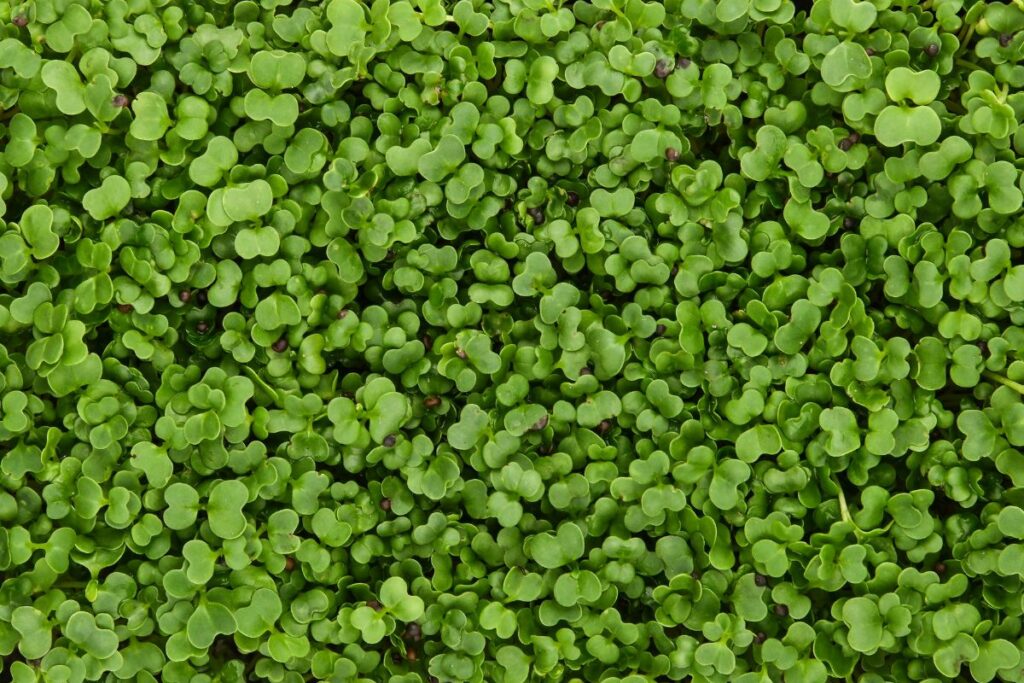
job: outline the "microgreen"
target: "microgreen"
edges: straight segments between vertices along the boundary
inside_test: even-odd
[[[471,682],[915,683],[1024,681],[1024,222],[1024,2],[975,0],[584,0],[572,3],[531,0],[21,0],[0,5],[0,681],[466,683]]]

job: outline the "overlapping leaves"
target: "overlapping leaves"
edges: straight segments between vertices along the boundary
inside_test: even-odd
[[[1000,2],[841,0],[510,2],[391,0],[137,2],[41,0],[0,5],[0,650],[3,680],[272,681],[693,681],[708,683],[1022,680],[1021,583],[1024,579],[1024,277],[1021,4]]]

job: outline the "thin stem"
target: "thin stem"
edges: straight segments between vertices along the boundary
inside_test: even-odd
[[[958,50],[965,48],[972,37],[975,31],[975,25],[976,24],[972,23],[966,26],[967,29],[962,36],[958,36],[960,44]]]
[[[956,62],[960,65],[976,70],[984,70],[982,66],[973,61],[961,58],[956,58]]]
[[[842,487],[837,481],[833,480],[836,485],[838,493],[838,499],[840,508],[841,518],[845,521],[855,525],[850,514],[847,502]]]
[[[278,392],[258,375],[252,368],[247,365],[242,365],[242,369],[253,381],[261,389],[269,396],[274,404],[279,408],[283,408],[282,400]]]
[[[830,475],[831,482],[836,486],[841,518],[843,521],[849,523],[859,540],[867,534],[853,521],[843,489],[836,478]]]
[[[989,371],[984,371],[983,375],[988,378],[1012,389],[1023,395],[1024,395],[1024,384],[1015,381]]]

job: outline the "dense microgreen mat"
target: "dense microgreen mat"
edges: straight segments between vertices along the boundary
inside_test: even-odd
[[[17,683],[463,682],[762,683],[1024,681],[1024,193],[1024,4],[963,0],[653,0],[0,0],[0,679]]]

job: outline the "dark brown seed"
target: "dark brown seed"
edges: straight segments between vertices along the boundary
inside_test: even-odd
[[[122,108],[127,107],[130,101],[126,95],[122,94],[119,94],[113,97],[112,103],[115,107]]]
[[[467,355],[465,351],[461,348],[457,348],[455,352],[456,356],[460,358],[461,359],[466,359]]]
[[[930,43],[925,48],[925,53],[930,57],[934,57],[938,54],[940,49],[938,44]]]
[[[196,326],[197,333],[204,334],[209,331],[210,327],[208,323],[204,321],[200,321]]]
[[[418,660],[418,656],[417,651],[413,649],[409,649],[406,654],[406,659],[413,662]]]
[[[861,135],[857,132],[851,132],[848,138],[851,142],[851,143],[855,144],[859,142]]]
[[[680,153],[678,149],[672,147],[666,148],[665,155],[666,159],[670,162],[675,162],[680,158]]]
[[[422,633],[421,628],[418,623],[412,622],[407,625],[404,636],[407,639],[415,641],[419,641],[422,637]]]
[[[178,295],[180,302],[186,303],[190,301],[191,297],[191,292],[188,290],[182,290]]]
[[[281,353],[288,349],[288,342],[285,338],[281,338],[273,343],[272,347],[275,352]]]
[[[670,63],[666,60],[658,60],[654,69],[654,74],[657,78],[664,79],[671,73],[671,68]]]
[[[343,319],[348,315],[349,311],[346,309],[342,309],[338,311],[337,316],[338,320]]]
[[[286,571],[292,571],[295,567],[295,561],[292,557],[288,556],[285,559],[285,567]]]
[[[377,611],[381,610],[381,603],[375,599],[367,600],[367,606]]]
[[[666,330],[666,326],[663,324],[658,324],[655,331],[655,335],[660,337],[661,336],[665,334]]]
[[[396,444],[397,440],[394,434],[388,434],[384,439],[382,444],[386,447],[392,447]]]
[[[20,28],[27,26],[28,22],[27,16],[23,15],[18,15],[12,18],[12,24]]]
[[[843,138],[838,144],[839,148],[844,151],[848,151],[852,147],[852,143],[850,142],[849,138]]]
[[[543,210],[537,207],[533,207],[528,209],[528,213],[533,220],[535,224],[541,224],[545,221],[545,216]]]
[[[392,503],[390,499],[385,498],[380,501],[380,508],[385,511],[390,511],[392,507]]]
[[[789,609],[786,605],[782,604],[775,604],[774,611],[777,616],[784,617],[789,614]]]
[[[681,69],[685,69],[691,64],[691,60],[685,57],[679,57],[676,61],[676,68]]]
[[[874,49],[870,47],[867,47],[865,51],[866,53],[869,57],[874,55],[875,54],[876,54]]]
[[[848,216],[844,218],[843,223],[843,227],[848,230],[855,228],[857,226],[857,222],[855,218]]]
[[[766,586],[768,582],[766,576],[759,574],[755,574],[755,585],[762,587]]]
[[[207,294],[205,290],[199,290],[196,294],[196,302],[198,306],[203,307],[207,304],[208,300]]]
[[[584,366],[580,371],[580,376],[593,375],[592,371],[588,366]]]
[[[947,569],[946,564],[940,561],[935,564],[934,568],[935,572],[941,575],[945,574]]]
[[[579,203],[579,195],[575,192],[569,191],[566,196],[566,203],[571,207],[576,207]]]
[[[135,310],[131,304],[124,303],[126,304],[121,304],[117,306],[119,312],[126,314],[133,312]]]
[[[760,644],[764,643],[767,638],[766,634],[762,632],[758,632],[755,636],[755,641],[759,644]]]
[[[701,577],[701,575],[700,571],[696,570],[695,570],[691,572],[691,578],[699,581]]]
[[[599,433],[603,434],[609,431],[612,427],[612,423],[608,420],[603,420],[598,426]]]
[[[428,334],[423,334],[422,342],[426,350],[429,351],[432,349],[433,341],[432,337]]]
[[[425,397],[423,403],[426,408],[431,409],[438,407],[442,403],[441,399],[437,396],[431,396]]]
[[[531,426],[531,431],[539,431],[544,429],[547,425],[549,421],[549,415],[545,415],[541,418]]]
[[[999,42],[1002,47],[1006,47],[1012,42],[1013,36],[1009,34],[1002,34],[999,38]]]

